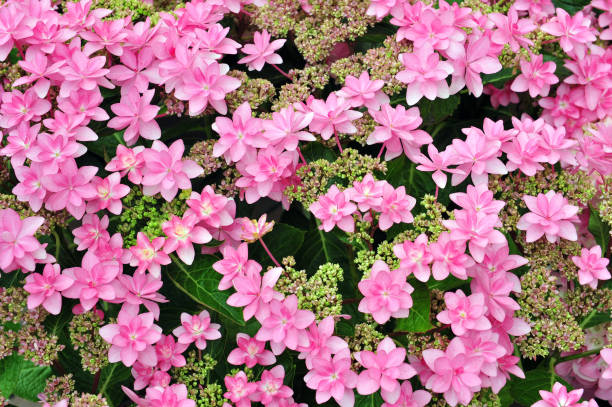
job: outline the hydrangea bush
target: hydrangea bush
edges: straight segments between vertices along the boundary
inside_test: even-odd
[[[478,406],[591,407],[612,401],[612,282],[609,267],[612,215],[612,6],[612,0],[312,0],[210,0],[142,2],[138,0],[4,0],[0,6],[0,406],[35,401],[47,407],[94,406],[197,407],[297,407],[312,406],[371,407]]]

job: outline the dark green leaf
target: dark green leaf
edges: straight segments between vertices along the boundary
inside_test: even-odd
[[[581,328],[585,329],[605,323],[612,321],[612,318],[610,312],[596,312],[594,311],[590,313],[581,321],[580,326]]]
[[[414,197],[418,200],[428,193],[433,193],[435,190],[435,184],[432,179],[430,173],[416,170],[417,165],[409,160],[405,155],[403,155],[387,162],[387,171],[385,179],[395,187],[405,186],[406,193]]]
[[[373,394],[366,396],[356,394],[354,407],[379,407],[384,403],[378,391]]]
[[[304,241],[302,245],[295,255],[298,264],[308,271],[314,272],[319,266],[328,262],[339,264],[346,271],[348,268],[348,262],[346,245],[336,236],[332,233],[327,233],[315,227],[307,232],[304,237]]]
[[[583,9],[591,1],[587,0],[552,0],[553,4],[556,8],[562,8],[570,14],[574,14]]]
[[[588,230],[593,234],[597,243],[602,249],[602,254],[604,257],[608,247],[610,236],[610,227],[607,223],[603,221],[599,213],[592,207],[590,209],[590,214],[588,226]]]
[[[23,358],[16,353],[13,354],[0,360],[0,394],[7,399],[13,395],[18,381],[22,363],[24,362]]]
[[[420,282],[411,282],[411,284],[414,288],[414,292],[411,294],[413,302],[413,305],[407,318],[399,319],[396,324],[395,331],[418,332],[425,332],[434,327],[430,322],[431,304],[430,294],[426,285]]]
[[[168,266],[166,275],[181,291],[198,303],[218,313],[227,319],[238,325],[244,326],[245,322],[243,318],[241,309],[230,306],[226,302],[230,294],[230,290],[218,291],[218,285],[222,276],[211,267],[219,259],[211,255],[204,255],[202,256],[197,256],[192,265],[188,266],[173,256],[173,262]]]
[[[274,257],[280,262],[284,257],[294,255],[302,245],[304,241],[305,231],[299,229],[290,225],[281,223],[274,224],[273,230],[262,238]],[[250,257],[263,265],[272,265],[272,261],[263,248],[260,242],[255,242],[249,247]]]
[[[542,368],[538,368],[527,372],[526,373],[526,379],[521,379],[514,376],[510,382],[510,391],[513,398],[516,402],[523,406],[529,406],[541,399],[539,392],[540,390],[551,391],[553,384],[561,379],[558,376],[548,369]]]
[[[427,126],[440,122],[452,114],[459,105],[460,101],[459,95],[452,95],[446,99],[441,99],[437,98],[432,101],[423,97],[418,103],[420,114],[423,120],[423,124]]]
[[[99,393],[103,395],[112,406],[117,406],[126,397],[120,387],[122,385],[128,385],[131,381],[132,376],[130,370],[120,362],[108,365],[103,368],[100,375],[99,385],[98,389]]]
[[[0,394],[7,399],[13,395],[29,400],[34,401],[38,400],[37,395],[44,390],[46,380],[51,374],[51,368],[47,366],[38,366],[30,361],[26,360],[20,355],[14,353],[0,361]]]
[[[454,290],[455,289],[469,284],[470,279],[464,280],[459,279],[451,275],[443,280],[437,280],[431,279],[427,282],[427,286],[431,289],[436,289],[442,291]]]
[[[514,72],[513,68],[503,68],[502,70],[496,73],[492,74],[483,74],[482,79],[483,85],[489,84],[493,84],[495,86],[500,89],[504,86],[506,82],[514,78],[517,75]]]

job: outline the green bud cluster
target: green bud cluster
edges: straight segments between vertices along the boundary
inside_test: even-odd
[[[104,367],[109,364],[108,357],[108,350],[110,346],[99,334],[100,327],[105,323],[96,312],[90,311],[73,317],[69,324],[69,329],[70,339],[75,349],[79,352],[83,369],[93,374]]]

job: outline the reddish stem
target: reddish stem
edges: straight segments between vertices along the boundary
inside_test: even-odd
[[[157,119],[162,118],[168,115],[167,111],[166,113],[160,114],[158,114],[157,117],[156,115],[154,119]]]
[[[556,39],[547,40],[542,42],[542,44],[545,44],[554,43],[560,40],[558,39],[560,38],[554,38]]]
[[[252,18],[253,16],[253,14],[243,9],[241,9],[241,13],[242,13]]]
[[[260,238],[258,239],[261,244],[266,252],[273,262],[277,267],[281,267],[281,265],[280,264],[272,254],[265,243],[262,238]]]
[[[290,76],[284,71],[276,65],[274,64],[269,64],[272,66],[280,73],[291,81],[293,81],[293,78]]]
[[[435,196],[435,200],[437,201],[439,189],[438,185],[436,184]]]
[[[307,166],[308,164],[299,147],[297,147],[297,151],[301,160],[302,160],[303,164]]]
[[[339,136],[334,126],[334,133],[335,139],[339,149],[341,155],[343,152],[343,150],[340,141]]]
[[[380,158],[381,157],[386,145],[386,141],[385,143],[384,141],[381,147],[379,152],[378,153],[377,158]]]

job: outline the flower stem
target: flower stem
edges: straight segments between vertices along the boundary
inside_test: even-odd
[[[284,71],[275,64],[269,64],[272,66],[280,73],[291,81],[293,81],[293,78],[290,76]]]
[[[297,151],[301,160],[302,160],[303,164],[307,166],[308,164],[299,147],[297,147]]]
[[[589,356],[597,354],[601,351],[601,347],[593,349],[587,351],[562,357],[557,360],[557,363],[578,359]]]
[[[167,113],[168,112],[156,115],[154,119],[157,119],[165,117],[169,114]]]
[[[98,369],[94,376],[92,388],[92,394],[96,394],[97,392],[98,387],[101,374],[101,370],[99,369]]]
[[[269,249],[265,243],[262,238],[260,238],[258,239],[264,249],[273,262],[277,267],[281,267],[281,265],[280,264],[272,254]]]
[[[334,134],[337,145],[339,149],[341,155],[343,153],[343,149],[340,142],[339,136],[334,126]]]
[[[386,144],[384,141],[378,153],[377,158],[380,158],[381,157],[386,145]]]

